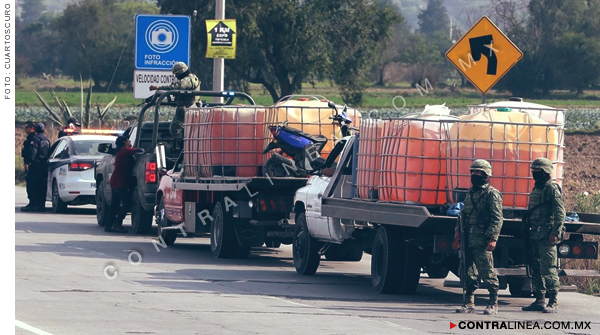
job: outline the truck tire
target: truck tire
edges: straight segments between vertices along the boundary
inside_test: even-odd
[[[223,208],[224,206],[221,200],[215,204],[212,215],[213,220],[211,222],[211,252],[214,257],[219,258],[229,258],[237,256],[239,257],[241,252],[239,249],[240,247],[236,237],[231,216],[230,214],[225,212]]]
[[[152,225],[153,215],[152,211],[146,211],[142,206],[138,194],[137,190],[134,189],[133,194],[132,200],[131,217],[132,228],[134,233],[139,234],[148,234],[151,230]]]
[[[157,227],[159,242],[161,237],[162,239],[167,246],[171,246],[175,243],[177,236],[177,230],[164,230],[161,228],[172,226],[172,223],[167,218],[165,213],[164,198],[161,198],[157,211],[156,216],[156,220],[158,228]]]
[[[325,259],[328,261],[338,261],[357,262],[361,260],[363,253],[362,249],[356,248],[352,248],[339,245],[333,245],[325,252]]]
[[[96,197],[95,195],[96,203],[96,210],[97,222],[100,227],[104,227],[110,219],[109,217],[110,209],[108,204],[105,198],[103,182],[100,182],[96,191]]]
[[[58,186],[56,180],[54,180],[52,184],[52,191],[51,195],[52,211],[54,213],[65,213],[67,208],[67,203],[63,202],[60,197]]]
[[[301,213],[296,216],[295,222],[296,228],[293,244],[293,258],[295,267],[298,274],[305,275],[314,275],[316,272],[320,263],[319,244],[311,235],[307,227],[305,213]]]
[[[397,293],[400,289],[400,278],[401,276],[399,263],[400,251],[400,239],[394,229],[388,227],[382,226],[378,230],[373,243],[371,267],[371,274],[372,286],[377,293],[384,294]]]
[[[391,227],[381,226],[378,231],[373,244],[371,270],[372,282],[374,290],[378,293],[389,293],[412,294],[417,290],[420,277],[420,267],[419,256],[416,247],[407,242],[405,234]]]

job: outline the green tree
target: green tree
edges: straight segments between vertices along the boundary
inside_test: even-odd
[[[449,17],[445,6],[443,0],[429,0],[428,3],[427,8],[419,13],[418,20],[419,25],[418,32],[422,33],[429,37],[433,37],[437,32],[444,32],[448,36],[450,28]]]
[[[42,0],[24,0],[22,6],[21,19],[24,25],[28,25],[37,21],[42,15],[46,8]]]
[[[408,70],[407,74],[410,81],[411,85],[420,84],[424,85],[425,79],[428,79],[431,83],[435,83],[440,73],[440,67],[443,63],[443,58],[440,57],[439,51],[436,45],[428,42],[425,35],[416,33],[410,36],[406,42],[401,47],[402,50],[400,58],[403,63],[408,65]]]
[[[122,2],[114,0],[85,0],[76,4],[70,4],[55,22],[56,28],[59,32],[65,73],[78,78],[80,74],[85,77],[92,78],[96,91],[106,84],[113,82],[113,88],[120,83],[131,86],[133,76],[134,38],[134,14],[149,13],[157,13],[158,9],[155,5],[145,2],[131,0]]]
[[[595,38],[587,37],[581,33],[567,33],[556,40],[556,47],[554,56],[557,61],[555,65],[561,81],[567,88],[576,89],[578,94],[581,95],[584,89],[599,83],[600,75],[600,41]]]

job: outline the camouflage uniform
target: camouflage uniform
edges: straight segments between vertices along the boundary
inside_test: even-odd
[[[169,129],[172,136],[180,138],[183,137],[183,125],[185,114],[185,108],[194,105],[198,98],[198,96],[179,96],[176,100],[178,104],[175,114]],[[158,90],[178,90],[199,91],[200,87],[200,81],[197,76],[188,72],[188,75],[169,85],[158,87]],[[188,71],[188,67],[182,62],[177,62],[172,69],[173,75],[181,75]]]
[[[530,196],[529,210],[533,209],[530,213],[529,221],[530,225],[530,256],[529,263],[532,274],[532,283],[536,301],[529,306],[522,309],[526,311],[556,312],[558,304],[557,297],[560,285],[556,267],[557,263],[557,249],[556,244],[550,244],[550,235],[556,235],[560,240],[562,236],[563,226],[566,214],[560,188],[549,176],[552,171],[552,162],[545,158],[538,158],[532,164],[531,168],[542,169],[548,176],[546,181],[537,182]],[[549,299],[548,307],[545,308],[545,291],[548,291]]]
[[[503,223],[502,206],[502,196],[498,190],[487,183],[480,187],[473,187],[469,189],[464,202],[464,208],[461,213],[460,220],[468,236],[468,243],[465,260],[466,278],[465,287],[466,293],[464,305],[465,309],[458,309],[457,312],[467,312],[474,313],[474,293],[478,286],[478,275],[486,283],[490,296],[489,306],[493,306],[497,312],[499,282],[494,270],[494,265],[492,251],[486,251],[489,240],[497,240]],[[491,166],[486,160],[476,160],[471,167],[471,171],[480,170],[491,176]],[[485,222],[478,223],[478,216],[485,217]],[[461,232],[458,222],[454,231]]]

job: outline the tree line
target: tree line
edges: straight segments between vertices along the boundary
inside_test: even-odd
[[[303,85],[313,85],[318,81],[328,81],[337,87],[346,103],[360,105],[366,88],[373,85],[386,85],[400,80],[423,85],[425,78],[434,85],[444,86],[449,81],[460,81],[460,86],[471,86],[445,59],[444,54],[475,20],[467,8],[464,17],[455,19],[451,23],[443,0],[429,0],[418,16],[418,26],[415,30],[407,26],[397,1],[387,0],[226,0],[226,17],[237,20],[237,47],[236,60],[226,60],[226,88],[247,90],[249,83],[261,84],[276,102],[282,96],[301,92]],[[61,13],[44,12],[41,0],[24,0],[21,15],[17,22],[16,56],[17,77],[46,74],[88,78],[93,81],[96,91],[131,90],[134,66],[134,14],[161,14],[196,15],[192,17],[191,69],[202,80],[202,89],[212,89],[212,59],[206,59],[206,31],[205,20],[214,18],[214,0],[158,0],[156,4],[140,0],[86,0],[71,4]],[[600,0],[499,0],[483,10],[524,53],[524,57],[496,87],[524,97],[543,96],[556,89],[571,90],[581,94],[585,89],[597,88],[600,79]]]

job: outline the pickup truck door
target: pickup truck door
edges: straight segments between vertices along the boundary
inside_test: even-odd
[[[308,228],[312,236],[318,239],[321,238],[329,239],[330,235],[329,231],[328,218],[321,216],[321,202],[323,194],[331,178],[322,176],[313,177],[312,183],[307,193],[306,215]]]

